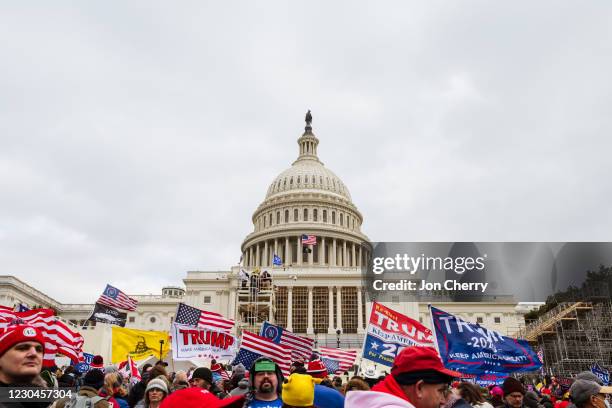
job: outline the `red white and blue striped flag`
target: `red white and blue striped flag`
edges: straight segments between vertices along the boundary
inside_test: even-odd
[[[302,235],[302,245],[315,245],[317,244],[316,237],[315,235],[304,235],[306,234]]]
[[[314,340],[310,338],[300,336],[279,326],[270,323],[266,321],[262,326],[260,334],[262,336],[284,346],[290,350],[292,359],[295,361],[309,361],[314,347]]]
[[[357,354],[357,350],[350,350],[334,348],[320,347],[319,346],[318,351],[320,355],[322,360],[329,359],[337,360],[339,364],[339,367],[336,373],[347,371],[351,369],[356,359]]]
[[[263,337],[247,331],[243,331],[241,344],[237,355],[231,365],[243,364],[246,367],[250,367],[257,358],[264,357],[268,357],[279,366],[284,376],[288,378],[291,361],[291,352],[283,346]]]
[[[135,311],[138,303],[135,299],[131,298],[124,293],[120,290],[108,284],[107,285],[103,293],[97,301],[97,303],[116,308],[131,311]]]
[[[218,313],[201,310],[183,303],[179,303],[175,319],[176,323],[188,325],[196,327],[207,327],[226,332],[229,332],[233,327],[236,321],[224,317]]]

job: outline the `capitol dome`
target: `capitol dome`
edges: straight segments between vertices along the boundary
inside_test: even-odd
[[[361,231],[363,217],[354,204],[347,187],[338,176],[324,166],[317,156],[319,140],[313,133],[311,124],[312,118],[309,111],[306,118],[306,126],[304,132],[297,140],[299,148],[298,156],[291,167],[280,173],[269,186],[265,198],[255,211],[252,217],[254,231],[246,237],[241,247],[245,266],[254,268],[279,266],[360,267],[364,262],[366,254],[362,252],[361,247],[368,239]],[[314,236],[317,243],[303,246],[302,239],[304,235]],[[277,258],[274,264],[275,254]]]

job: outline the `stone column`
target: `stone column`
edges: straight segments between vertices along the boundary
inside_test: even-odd
[[[348,265],[347,248],[346,241],[343,241],[343,248],[342,265],[343,267],[347,267]]]
[[[275,238],[274,241],[274,252],[272,258],[272,266],[274,266],[274,255],[280,256],[280,254],[278,252],[278,239]]]
[[[352,252],[351,265],[352,267],[356,267],[356,258],[355,260],[356,252],[355,243],[352,243]]]
[[[287,265],[291,263],[290,254],[290,250],[289,239],[287,236],[285,239],[285,256],[283,260],[283,265]]]
[[[311,266],[313,265],[314,255],[314,247],[312,244],[307,246],[309,251],[308,254],[308,265]]]
[[[293,287],[289,286],[288,288],[287,286],[287,330],[291,331],[293,330],[292,325],[292,291]]]
[[[309,285],[308,290],[308,317],[307,334],[312,334],[314,333],[313,322],[313,287]]]
[[[256,252],[255,265],[253,266],[257,267],[261,265],[260,260],[261,262],[260,246],[258,242],[256,245]]]
[[[334,318],[333,301],[333,286],[329,286],[328,299],[328,334],[332,334],[335,332],[334,329],[334,321],[333,316]]]
[[[236,319],[235,310],[236,312],[236,289],[233,284],[230,286],[229,293],[228,318],[237,320]]]
[[[262,266],[266,267],[269,266],[269,255],[268,240],[264,241],[263,259]]]
[[[325,237],[322,237],[321,240],[321,244],[319,248],[319,264],[320,266],[324,266],[325,264],[325,255],[326,249],[325,245],[326,245],[325,241]]]
[[[332,255],[331,259],[330,260],[330,266],[336,266],[337,264],[337,242],[336,238],[333,238]]]
[[[364,332],[363,325],[363,315],[362,310],[363,306],[362,299],[362,287],[358,285],[357,290],[357,302],[358,316],[357,333],[362,333]]]
[[[358,261],[358,267],[361,267],[362,265],[362,247],[360,244],[358,251],[359,256]]]
[[[342,297],[341,295],[342,287],[338,286],[337,288],[336,286],[337,294],[337,329],[341,329],[342,331],[342,303],[341,299]]]
[[[297,236],[297,241],[296,245],[297,251],[297,265],[302,265],[302,259],[303,259],[301,243],[301,237],[299,236]]]

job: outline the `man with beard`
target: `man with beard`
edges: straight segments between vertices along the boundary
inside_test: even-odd
[[[22,324],[8,326],[4,331],[0,332],[0,387],[44,387],[44,382],[40,376],[44,351],[44,338],[42,333],[37,329],[31,326]],[[49,405],[49,402],[30,402],[22,404],[18,402],[0,404],[0,406],[15,407],[25,406],[32,407],[45,407]]]
[[[251,387],[252,389],[249,401],[246,406],[248,408],[278,408],[282,407],[282,401],[280,397],[281,389],[283,381],[283,376],[281,371],[277,364],[268,358],[263,357],[256,360],[253,364],[250,370]]]

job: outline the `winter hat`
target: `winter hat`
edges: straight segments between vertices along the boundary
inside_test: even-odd
[[[297,407],[311,407],[314,403],[314,396],[315,382],[311,375],[299,374],[295,373],[290,375],[286,383],[282,384],[282,399],[283,403],[289,405]]]
[[[147,392],[153,389],[158,389],[162,391],[167,395],[168,393],[168,389],[167,385],[163,380],[159,378],[155,378],[155,379],[150,380],[147,385],[145,392]]]
[[[32,341],[40,343],[44,348],[45,341],[41,331],[29,325],[18,324],[16,325],[8,326],[4,331],[0,332],[0,356],[1,356],[12,347],[17,344],[23,342]]]
[[[97,369],[91,369],[85,376],[83,380],[83,384],[94,388],[97,390],[101,388],[104,384],[104,374],[101,370]]]
[[[114,373],[118,372],[117,368],[115,366],[111,365],[104,367],[104,373],[107,374]]]
[[[93,357],[92,362],[90,365],[91,368],[99,369],[103,369],[103,365],[104,363],[103,358],[101,355],[97,355]]]
[[[244,396],[235,396],[222,399],[219,399],[206,389],[191,387],[174,392],[162,401],[160,408],[182,408],[186,407],[203,408],[238,408],[243,406],[244,400]]]
[[[520,382],[520,381],[512,377],[507,377],[509,378],[506,378],[502,386],[503,393],[504,397],[514,392],[519,392],[524,395],[525,395],[525,390],[523,386]]]
[[[212,364],[210,369],[211,369],[212,372],[219,372],[224,370],[222,369],[224,369],[222,365],[218,363],[213,363],[215,364]]]
[[[241,375],[245,375],[246,369],[244,365],[243,364],[239,364],[232,367],[232,375],[234,376]]]
[[[323,363],[320,359],[319,359],[307,363],[307,374],[311,375],[312,377],[319,378],[325,378],[328,374],[328,373],[327,369]]]
[[[200,368],[196,368],[192,374],[191,379],[202,379],[206,381],[211,384],[213,384],[213,376],[211,370],[205,367],[198,367]]]
[[[502,398],[503,396],[503,392],[502,388],[498,386],[493,386],[490,392],[490,393],[493,397],[497,397]]]

